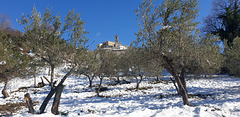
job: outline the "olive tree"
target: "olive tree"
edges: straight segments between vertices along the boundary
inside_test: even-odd
[[[147,59],[146,55],[146,51],[144,49],[140,48],[130,47],[125,53],[123,58],[124,62],[125,63],[121,63],[124,65],[124,70],[125,74],[127,74],[129,76],[133,76],[136,80],[137,81],[136,86],[136,90],[139,90],[139,86],[141,82],[144,78],[146,76],[147,62],[148,64],[146,57]]]
[[[82,74],[86,76],[88,78],[89,82],[89,86],[91,89],[93,85],[92,84],[92,83],[94,79],[97,75],[97,73],[100,67],[100,60],[99,55],[97,50],[95,51],[89,51],[86,53],[86,57],[83,65],[82,66],[78,66],[76,71],[75,72],[76,75],[80,75]]]
[[[162,65],[162,62],[157,59],[151,58],[150,57],[152,56],[147,56],[150,58],[147,58],[146,72],[148,77],[156,77],[156,81],[159,81],[159,76],[160,78],[164,69]]]
[[[9,97],[7,90],[8,83],[11,78],[17,77],[26,76],[27,70],[28,72],[27,66],[28,68],[29,57],[27,53],[23,51],[25,50],[24,44],[23,44],[18,41],[21,40],[21,37],[12,35],[14,33],[20,33],[16,31],[11,30],[13,31],[12,34],[5,33],[3,30],[0,30],[0,79],[4,81],[5,83],[2,93],[4,98]]]
[[[61,38],[60,35],[61,24],[59,16],[53,16],[52,11],[48,9],[47,8],[45,12],[42,16],[40,12],[39,13],[35,7],[34,6],[33,10],[29,16],[22,15],[22,16],[19,22],[23,25],[24,29],[24,33],[25,39],[30,43],[27,45],[31,46],[33,52],[42,60],[48,64],[51,68],[51,88],[53,88],[54,70],[55,68],[58,64],[63,62],[62,59],[64,54],[62,53],[65,47],[64,42]]]
[[[199,22],[194,21],[198,15],[198,0],[165,0],[160,4],[155,3],[151,0],[143,0],[140,6],[136,11],[137,18],[139,22],[140,31],[137,34],[137,38],[136,43],[139,44],[148,51],[153,58],[158,59],[162,62],[162,66],[175,78],[179,91],[179,93],[182,97],[184,105],[190,105],[188,97],[187,89],[185,79],[185,73],[190,70],[197,68],[201,68],[208,69],[208,67],[203,68],[203,64],[207,66],[211,64],[220,64],[222,62],[219,60],[221,56],[219,52],[219,47],[215,42],[219,39],[215,37],[210,38],[205,41],[199,36],[199,32],[197,28]],[[212,50],[206,54],[202,52],[204,46],[207,50]],[[212,60],[212,58],[218,60]],[[220,63],[213,63],[215,62],[220,62]],[[215,58],[212,57],[214,54]],[[201,55],[205,55],[204,57]]]
[[[99,85],[96,92],[97,92],[97,96],[101,96],[99,95],[101,88],[103,79],[106,78],[108,78],[112,76],[113,75],[114,75],[116,64],[115,62],[116,58],[116,55],[112,52],[111,51],[97,50],[99,51],[99,55],[98,57],[100,61],[100,65],[96,73],[100,81]]]
[[[240,48],[240,38],[238,37],[234,39],[232,45],[233,46],[228,47],[230,46],[224,45],[226,46],[225,49],[225,58],[226,63],[225,63],[227,67],[230,71],[230,74],[238,77],[240,76],[239,69],[240,71],[240,52],[239,54]]]
[[[61,94],[61,90],[64,82],[67,78],[75,69],[79,65],[83,64],[84,56],[87,50],[86,44],[88,40],[85,36],[86,32],[83,26],[85,23],[81,19],[79,13],[74,13],[74,10],[70,10],[66,17],[64,18],[63,23],[60,19],[60,16],[54,16],[52,10],[47,8],[42,17],[40,12],[37,11],[35,7],[34,7],[31,15],[27,16],[23,15],[19,21],[23,25],[24,29],[24,38],[29,42],[28,45],[32,48],[32,52],[36,54],[39,58],[47,63],[51,68],[51,90],[48,95],[43,102],[40,108],[40,113],[43,113],[48,103],[51,98],[56,92]],[[54,70],[56,66],[63,63],[69,64],[68,69],[69,70],[65,76],[61,80],[59,84],[55,87],[53,86],[53,82]],[[54,98],[59,100],[53,102],[52,113],[57,114],[57,110],[59,102],[60,97],[56,98],[57,93]],[[57,95],[60,96],[62,95]]]

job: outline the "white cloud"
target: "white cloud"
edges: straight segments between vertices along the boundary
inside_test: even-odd
[[[97,35],[96,36],[98,37],[103,33],[99,32],[95,34]]]

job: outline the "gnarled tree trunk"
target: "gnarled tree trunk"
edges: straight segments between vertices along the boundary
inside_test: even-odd
[[[159,76],[156,76],[156,81],[159,81]]]
[[[62,92],[63,91],[64,85],[60,85],[60,86],[56,88],[56,92],[52,107],[51,112],[56,115],[59,114],[58,109],[59,105]]]
[[[169,60],[169,58],[165,56],[163,56],[163,60],[164,59],[166,63],[164,67],[165,67],[168,72],[172,74],[172,75],[175,79],[177,83],[178,87],[179,93],[182,97],[182,98],[184,105],[190,105],[188,98],[187,87],[186,89],[186,84],[184,76],[184,69],[181,70],[180,76],[179,78],[179,74],[176,74],[176,71],[171,60]]]
[[[30,113],[34,114],[34,110],[32,101],[30,97],[29,93],[28,93],[24,95],[24,100],[25,100],[29,110],[29,114]]]
[[[135,77],[137,81],[136,90],[139,90],[139,86],[142,80],[143,80],[143,76],[141,75],[139,75],[140,79],[140,80],[136,77]]]
[[[103,77],[99,76],[100,80],[100,82],[99,86],[97,90],[97,95],[99,98],[100,94],[100,91],[102,83]]]
[[[176,81],[174,80],[170,77],[170,79],[173,83],[175,87],[175,90],[176,88],[178,95],[179,93],[179,92],[178,88],[176,84]]]
[[[175,77],[179,90],[179,93],[182,97],[184,105],[190,105],[188,98],[188,94],[186,88],[186,86],[185,88],[182,82],[181,83],[181,78],[176,76]]]
[[[183,86],[187,92],[185,77],[185,71],[184,67],[181,71],[180,76],[181,81],[183,85]]]
[[[94,74],[91,76],[87,74],[85,74],[85,77],[86,75],[89,80],[89,87],[92,88],[92,83],[95,76],[95,74]]]
[[[4,79],[6,80],[4,81],[5,83],[4,87],[2,91],[3,97],[5,98],[9,97],[9,95],[7,91],[7,87],[8,85],[9,79],[5,77]]]
[[[67,78],[70,74],[71,76],[71,74],[74,68],[75,70],[75,67],[74,67],[61,79],[60,83],[56,86],[58,87],[51,89],[51,90],[43,102],[39,110],[40,110],[40,113],[43,113],[47,105],[51,98],[54,94],[56,91],[56,89],[57,89],[62,86],[64,82]]]

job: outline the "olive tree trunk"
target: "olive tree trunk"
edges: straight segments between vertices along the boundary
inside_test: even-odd
[[[140,79],[140,81],[136,75],[135,78],[137,81],[136,90],[139,90],[139,86],[142,80],[143,80],[143,76],[141,75],[139,75]]]
[[[87,74],[83,74],[85,75],[85,77],[86,75],[89,81],[89,86],[91,89],[93,85],[92,84],[93,80],[95,76],[95,74],[94,74],[91,76]]]
[[[55,65],[51,64],[51,77],[50,81],[51,79],[51,83],[50,86],[51,84],[51,89],[53,89],[54,85],[53,86],[54,73]]]
[[[39,110],[40,110],[40,113],[43,113],[49,101],[54,94],[55,94],[56,90],[57,89],[62,86],[64,82],[67,78],[70,74],[71,76],[71,74],[74,68],[75,70],[75,68],[74,66],[61,80],[59,84],[58,84],[56,88],[51,89],[51,90],[43,102]]]
[[[175,76],[175,79],[177,83],[179,91],[179,93],[182,97],[182,98],[184,105],[190,105],[188,98],[188,92],[187,94],[186,86],[185,88],[181,80],[184,80],[184,78],[182,79],[179,77]]]
[[[97,95],[99,98],[100,94],[100,91],[102,83],[102,81],[104,77],[99,76],[100,80],[100,83],[97,90]]]
[[[7,87],[8,85],[9,79],[5,77],[4,79],[6,80],[4,81],[5,83],[3,90],[2,89],[3,98],[5,98],[9,97],[9,95],[7,91]]]
[[[186,85],[184,74],[184,69],[182,69],[180,74],[177,74],[176,75],[176,70],[174,69],[172,61],[167,58],[169,57],[163,56],[163,60],[164,59],[166,63],[164,67],[165,67],[168,72],[172,74],[172,75],[175,79],[177,83],[178,87],[178,91],[182,98],[184,106],[185,105],[190,105],[188,98],[188,95]],[[180,78],[179,76],[180,75]]]
[[[26,102],[27,106],[29,110],[29,114],[30,113],[34,114],[34,110],[32,101],[30,97],[29,93],[28,93],[24,95],[24,99]]]
[[[55,96],[51,110],[52,113],[56,115],[59,114],[58,108],[59,106],[61,96],[64,86],[65,85],[61,85],[58,87],[56,87],[56,92]]]

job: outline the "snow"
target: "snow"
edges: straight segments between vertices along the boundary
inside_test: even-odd
[[[76,116],[91,117],[144,117],[157,117],[161,116],[166,117],[220,117],[224,116],[229,117],[240,117],[240,79],[228,76],[215,75],[207,78],[196,78],[190,77],[186,79],[187,86],[189,95],[201,95],[204,97],[196,96],[191,96],[189,99],[191,106],[184,106],[182,100],[176,93],[175,87],[168,78],[172,76],[167,75],[162,78],[163,79],[162,83],[155,83],[155,78],[145,78],[140,85],[140,89],[144,87],[147,89],[136,91],[131,89],[136,87],[136,80],[124,78],[124,79],[133,81],[129,84],[120,84],[113,86],[110,84],[115,83],[107,78],[104,78],[103,86],[108,88],[108,90],[100,93],[103,97],[96,97],[95,88],[88,88],[89,83],[86,77],[82,76],[80,77],[70,76],[64,83],[65,86],[61,98],[59,109],[60,112],[65,114],[70,117]],[[33,88],[34,80],[32,77],[25,79],[18,78],[10,80],[8,88],[8,92],[10,92],[11,97],[4,99],[2,98],[2,94],[0,94],[0,105],[8,103],[24,102],[23,98],[25,93],[29,93],[33,101],[40,101],[34,108],[37,113],[42,102],[50,91],[50,87],[46,86],[42,88]],[[54,99],[51,99],[45,111],[46,113],[33,115],[28,113],[28,109],[25,107],[16,113],[14,113],[14,117],[30,117],[34,116],[38,117],[55,116],[57,117],[62,115],[55,115],[51,114],[51,107]],[[57,76],[56,80],[60,80],[64,75],[59,67],[56,71]],[[21,87],[31,87],[27,90],[24,90],[20,92],[13,92]],[[37,81],[41,81],[40,77],[44,75],[45,77],[48,70],[44,71],[46,72],[38,76]],[[93,85],[99,84],[99,80],[95,78]],[[1,91],[4,85],[4,84],[0,82]]]
[[[0,65],[5,65],[6,63],[6,61],[0,61]]]
[[[162,26],[161,30],[162,29],[168,29],[172,27],[170,26],[166,25],[168,26]]]

